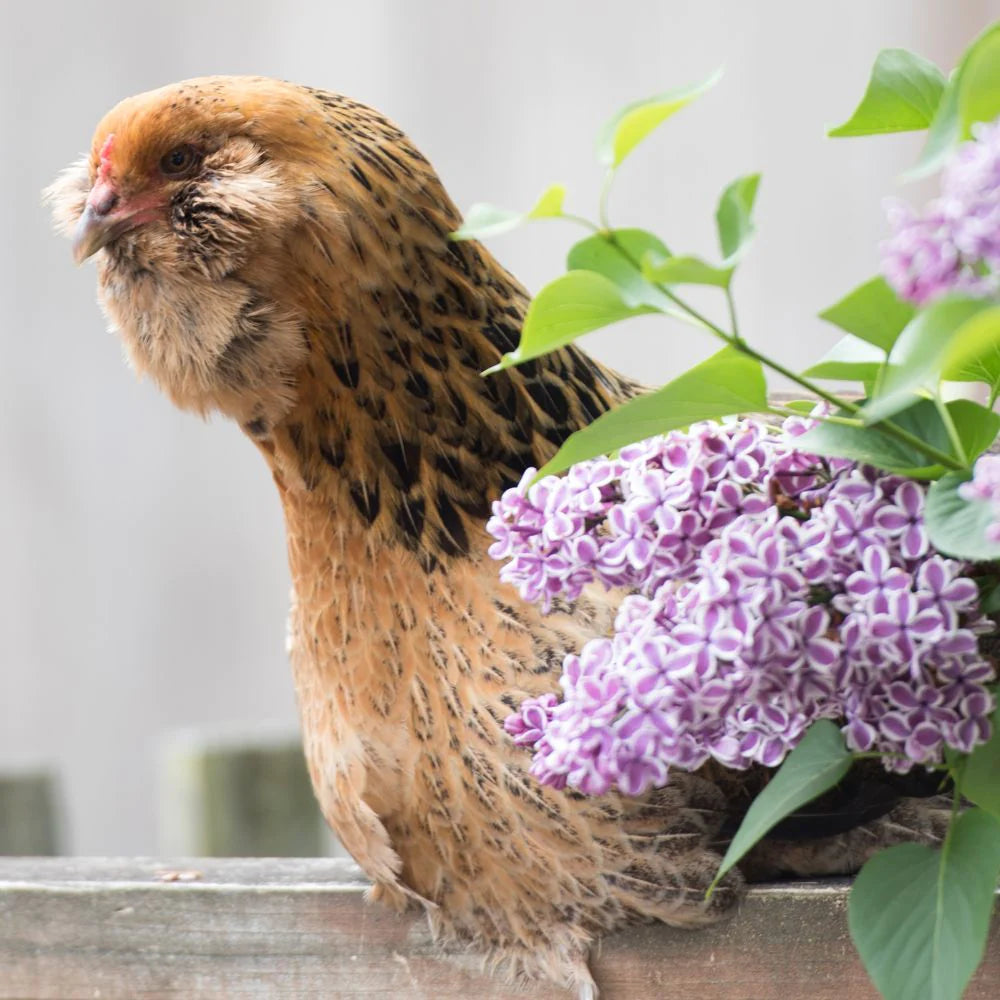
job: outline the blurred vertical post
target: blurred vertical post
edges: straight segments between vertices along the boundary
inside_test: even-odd
[[[58,855],[60,847],[60,811],[57,803],[58,795],[56,775],[46,770],[0,774],[0,855]]]
[[[299,739],[295,736],[241,737],[174,733],[166,739],[162,755],[159,836],[159,851],[166,856],[316,857],[335,853],[314,797]]]

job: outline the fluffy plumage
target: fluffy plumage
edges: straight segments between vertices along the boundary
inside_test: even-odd
[[[98,125],[89,157],[68,170],[49,191],[56,217],[83,257],[96,252],[101,302],[138,372],[150,375],[176,405],[202,413],[218,410],[236,420],[269,462],[284,506],[294,590],[289,644],[310,772],[324,816],[375,884],[375,895],[399,905],[417,900],[439,932],[486,948],[513,968],[593,992],[585,954],[597,934],[651,918],[690,927],[718,916],[738,898],[741,876],[732,874],[708,904],[703,895],[719,860],[710,843],[744,805],[746,779],[714,773],[672,776],[670,786],[639,799],[592,798],[541,787],[527,773],[528,756],[503,733],[502,720],[523,697],[554,689],[563,655],[609,625],[609,610],[597,594],[547,616],[520,604],[486,556],[488,503],[530,466],[542,464],[568,434],[633,391],[627,382],[572,348],[484,380],[479,374],[516,343],[527,300],[519,284],[480,246],[447,241],[461,219],[427,161],[386,117],[343,97],[267,79],[214,77],[185,82],[123,101]],[[887,821],[774,858],[758,855],[758,870],[850,871],[891,835]]]

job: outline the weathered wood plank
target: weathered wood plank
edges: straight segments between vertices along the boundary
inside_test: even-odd
[[[518,992],[481,974],[477,957],[467,954],[442,954],[431,941],[422,917],[399,916],[361,901],[365,884],[355,866],[340,860],[232,860],[0,859],[0,998],[24,1000],[154,1000],[300,1000],[462,998],[555,997],[556,991],[536,986]],[[754,888],[735,920],[703,931],[683,932],[659,926],[639,928],[607,939],[593,963],[604,1000],[876,1000],[850,945],[845,922],[846,883],[801,883]],[[1000,979],[1000,925],[995,925],[986,960],[966,1000],[995,1000]],[[196,873],[195,881],[163,881],[173,873]]]

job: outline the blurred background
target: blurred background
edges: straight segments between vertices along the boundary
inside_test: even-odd
[[[234,426],[179,413],[127,370],[95,304],[94,266],[73,267],[67,243],[54,237],[38,191],[88,146],[94,124],[120,98],[185,77],[219,72],[271,75],[342,92],[379,107],[403,127],[431,159],[460,208],[481,200],[523,209],[552,181],[568,185],[568,209],[593,215],[601,176],[591,151],[596,130],[621,104],[725,70],[721,84],[658,131],[623,167],[610,205],[614,223],[652,228],[676,251],[716,255],[712,216],[719,191],[736,176],[761,169],[757,240],[734,286],[744,334],[798,368],[817,358],[837,336],[814,315],[877,270],[877,245],[886,233],[881,198],[902,192],[897,179],[921,146],[921,135],[838,141],[824,139],[825,128],[847,118],[863,91],[874,56],[885,46],[913,49],[948,69],[974,34],[1000,14],[998,0],[844,0],[836,5],[708,0],[577,0],[293,2],[50,3],[6,4],[0,51],[0,132],[6,139],[0,170],[5,222],[0,247],[0,455],[5,481],[0,493],[0,816],[35,795],[34,785],[11,777],[55,772],[58,836],[36,847],[80,854],[143,854],[212,849],[211,842],[191,840],[192,801],[219,802],[219,789],[271,788],[290,816],[309,816],[308,806],[286,792],[299,776],[297,753],[227,755],[247,743],[288,746],[298,727],[283,634],[289,586],[279,503],[263,461]],[[716,348],[688,329],[647,318],[591,335],[585,343],[598,357],[648,382],[662,382]],[[560,271],[575,230],[550,221],[495,240],[491,249],[533,292]],[[326,849],[312,832],[303,832],[292,852]],[[905,195],[920,202],[927,191],[910,187]]]

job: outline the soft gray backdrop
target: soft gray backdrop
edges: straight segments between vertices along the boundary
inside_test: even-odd
[[[753,339],[800,365],[817,356],[834,338],[814,314],[873,272],[885,228],[879,204],[920,144],[913,136],[835,142],[823,138],[824,127],[848,116],[880,47],[907,46],[950,68],[969,38],[1000,13],[998,0],[852,0],[835,4],[703,0],[659,2],[407,0],[299,3],[255,0],[65,3],[4,1],[0,46],[0,188],[4,223],[0,251],[0,460],[2,464],[0,578],[0,770],[49,761],[65,774],[71,850],[80,853],[148,853],[156,850],[155,760],[167,729],[294,729],[294,701],[282,644],[288,583],[279,506],[264,465],[234,427],[180,414],[127,370],[95,307],[93,267],[73,268],[66,244],[52,236],[37,192],[86,147],[98,118],[121,97],[180,78],[209,73],[252,73],[282,77],[344,92],[381,107],[410,133],[437,167],[460,207],[479,199],[525,208],[547,183],[564,181],[574,210],[591,212],[600,177],[591,155],[592,137],[605,118],[624,102],[698,79],[724,63],[724,82],[650,140],[623,169],[612,205],[613,220],[655,228],[676,251],[715,252],[711,215],[718,192],[736,175],[762,169],[757,244],[736,285],[743,327]],[[600,357],[648,381],[663,380],[715,347],[697,333],[646,320],[591,336],[588,346]],[[549,222],[495,241],[495,253],[534,290],[557,273],[574,231]]]

